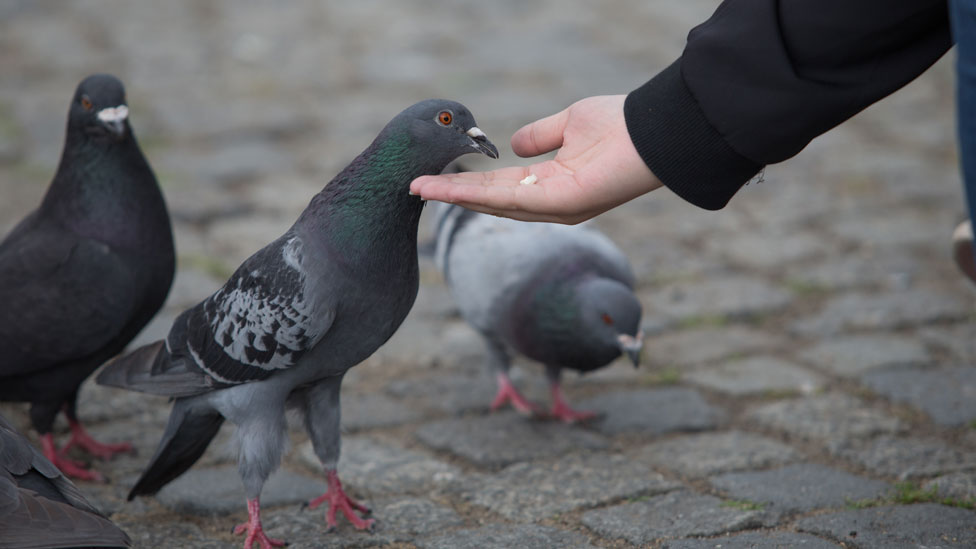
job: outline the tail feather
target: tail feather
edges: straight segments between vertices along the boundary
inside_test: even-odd
[[[164,486],[188,470],[202,455],[219,430],[225,418],[213,409],[194,406],[191,400],[177,400],[174,404],[164,435],[149,465],[128,494],[128,501],[139,495],[154,495]]]
[[[214,384],[212,379],[197,368],[188,368],[184,361],[173,361],[162,340],[139,348],[127,355],[119,357],[105,366],[95,379],[99,385],[111,386],[153,394],[174,397],[185,397],[203,393],[212,389]]]

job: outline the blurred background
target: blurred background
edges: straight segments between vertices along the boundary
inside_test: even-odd
[[[132,126],[172,209],[179,270],[166,308],[138,339],[141,343],[164,336],[174,316],[214,291],[242,260],[287,229],[316,192],[368,144],[391,117],[417,100],[438,96],[463,102],[501,151],[499,162],[472,156],[462,160],[475,169],[529,162],[513,155],[508,140],[515,129],[590,95],[628,93],[679,56],[689,29],[712,14],[717,0],[588,2],[580,0],[322,1],[169,0],[156,2],[2,0],[0,10],[0,235],[38,205],[59,161],[68,105],[77,82],[92,72],[111,72],[126,84]],[[689,349],[728,344],[726,355],[742,355],[734,340],[716,340],[715,329],[741,330],[775,356],[794,357],[795,351],[852,331],[886,334],[919,342],[934,365],[973,359],[972,290],[950,264],[948,237],[965,215],[954,144],[952,52],[918,80],[816,141],[796,158],[765,170],[761,181],[746,186],[722,212],[704,212],[661,189],[600,217],[595,223],[620,245],[634,265],[645,310],[646,367],[636,372],[620,363],[596,375],[592,384],[566,380],[570,399],[633,383],[688,383],[688,374],[724,353],[686,360]],[[422,261],[423,279],[417,306],[395,339],[349,377],[350,395],[382,395],[414,410],[428,410],[429,403],[395,389],[395,383],[445,372],[481,375],[482,347],[476,336],[455,315],[439,276],[429,262]],[[147,430],[138,444],[144,457],[152,453],[167,405],[88,386],[80,416],[105,420],[101,433]],[[518,379],[546,399],[541,367],[531,365]],[[410,428],[427,416],[419,412],[406,419],[407,429],[380,432],[415,447]],[[121,509],[121,487],[104,490],[97,501],[113,510]],[[492,394],[491,380],[482,380],[469,405],[486,406]],[[114,430],[107,421],[125,414],[130,422]],[[142,461],[118,465],[134,476]]]

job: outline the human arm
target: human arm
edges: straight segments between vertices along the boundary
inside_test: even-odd
[[[809,141],[911,81],[944,54],[951,45],[945,2],[938,0],[790,0],[726,0],[709,20],[692,30],[682,57],[627,97],[623,115],[632,145],[658,181],[686,200],[707,209],[721,209],[741,186],[765,166],[796,155]],[[514,190],[515,176],[529,173],[523,168],[505,168],[477,176],[465,175],[419,179],[411,189],[425,198],[456,202],[496,214],[525,219],[541,213],[549,220],[575,222],[608,208],[587,208],[584,204],[594,195],[626,200],[638,195],[617,190],[617,175],[629,189],[629,165],[604,164],[601,171],[587,165],[604,161],[603,155],[579,155],[574,168],[574,179],[588,178],[581,188],[592,189],[585,195],[570,185],[554,185],[539,173],[538,190]],[[561,139],[550,140],[567,148],[582,136],[564,132]],[[450,190],[443,183],[469,183],[470,188]]]

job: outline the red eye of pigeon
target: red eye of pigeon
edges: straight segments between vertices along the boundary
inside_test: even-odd
[[[612,325],[613,324],[613,320],[611,316],[605,313],[602,316],[602,318],[603,322],[608,325]]]
[[[84,109],[88,111],[92,111],[93,104],[89,97],[86,95],[81,97],[81,104]]]
[[[451,112],[447,111],[441,111],[438,116],[438,121],[442,124],[446,126],[450,124],[453,120],[453,116]]]

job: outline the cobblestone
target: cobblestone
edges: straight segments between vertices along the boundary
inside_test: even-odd
[[[758,526],[761,513],[754,510],[743,510],[730,506],[723,506],[722,500],[712,496],[695,494],[690,492],[681,491],[667,494],[649,499],[586,512],[581,519],[584,525],[602,535],[611,538],[622,538],[636,545],[646,544],[657,538],[670,537],[706,536]]]
[[[420,289],[414,309],[394,338],[344,379],[341,479],[351,495],[372,505],[376,532],[358,532],[340,516],[337,532],[327,532],[322,510],[302,511],[300,502],[324,492],[324,478],[300,422],[289,418],[291,447],[262,497],[265,528],[294,547],[488,548],[499,547],[859,547],[976,546],[976,512],[932,503],[853,509],[843,498],[878,495],[876,488],[908,479],[936,500],[974,501],[976,289],[959,275],[949,258],[949,234],[965,213],[954,143],[953,60],[951,53],[916,81],[809,144],[799,156],[769,167],[719,212],[702,211],[664,189],[630,202],[593,221],[630,257],[644,310],[645,364],[636,372],[624,362],[563,384],[574,407],[602,412],[602,418],[574,425],[487,411],[495,388],[480,336],[461,319],[430,257],[422,257]],[[472,170],[533,161],[513,155],[506,144],[516,128],[590,95],[631,91],[680,55],[690,29],[715,10],[716,0],[659,3],[622,0],[611,9],[583,0],[489,3],[466,0],[436,11],[428,3],[295,1],[286,3],[174,0],[163,2],[0,2],[0,208],[0,235],[38,205],[59,161],[70,91],[86,73],[110,71],[125,81],[132,125],[167,197],[179,256],[177,277],[165,306],[132,345],[162,339],[176,316],[215,290],[246,256],[281,234],[335,173],[366,146],[392,114],[426,96],[458,99],[473,110],[481,127],[501,149],[502,160],[464,158]],[[71,451],[110,479],[107,484],[79,483],[79,488],[131,535],[136,547],[240,548],[242,539],[229,531],[246,518],[232,425],[225,425],[200,461],[156,497],[125,498],[161,437],[171,405],[165,399],[98,387],[89,381],[81,389],[78,414],[99,441],[131,440],[139,453],[102,461]],[[542,366],[519,360],[512,377],[527,398],[550,404]],[[36,441],[23,403],[1,403],[1,412]],[[62,416],[54,426],[59,443],[70,435]],[[432,233],[428,207],[419,234],[424,242]],[[876,505],[893,500],[887,496],[858,503]]]
[[[797,460],[800,456],[799,452],[789,446],[759,435],[738,431],[695,434],[648,444],[637,452],[637,459],[643,460],[655,467],[662,467],[690,477],[702,477],[725,472],[753,469],[760,469],[776,465],[780,465]],[[692,455],[695,459],[687,459]]]
[[[665,388],[663,389],[624,391],[612,392],[580,402],[579,408],[601,412],[604,416],[596,422],[596,428],[605,434],[611,435],[632,432],[638,432],[646,434],[660,434],[682,431],[698,431],[714,428],[722,414],[721,410],[707,403],[696,390],[684,388]]]
[[[976,512],[935,504],[920,504],[907,506],[889,506],[837,512],[811,517],[798,521],[797,527],[800,531],[827,536],[850,546],[867,548],[872,547],[972,547],[976,542]]]

